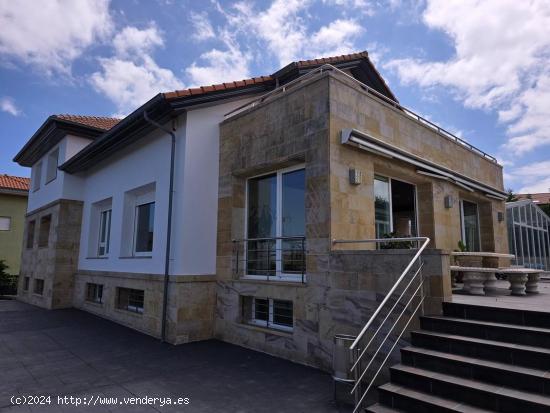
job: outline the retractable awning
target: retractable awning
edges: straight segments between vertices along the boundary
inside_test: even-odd
[[[448,181],[462,188],[471,192],[476,190],[491,198],[502,200],[506,199],[507,195],[504,191],[498,189],[481,183],[473,179],[455,172],[445,167],[403,150],[380,140],[372,136],[355,129],[343,129],[341,132],[341,140],[342,144],[350,145],[377,155],[400,160],[417,167],[417,173]]]

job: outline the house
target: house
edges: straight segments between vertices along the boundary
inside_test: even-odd
[[[430,248],[424,255],[424,276],[427,281],[426,311],[441,312],[441,301],[450,295],[449,254],[461,239],[472,250],[507,252],[506,224],[499,218],[505,210],[502,168],[494,158],[401,106],[364,51],[349,55],[295,62],[268,76],[159,94],[123,119],[58,114],[48,118],[13,160],[33,169],[18,299],[48,309],[76,307],[176,344],[215,337],[330,371],[335,333],[356,334],[410,260],[410,248],[382,249],[344,241],[391,237],[430,237]]]
[[[7,267],[6,273],[13,275],[18,275],[20,270],[21,251],[23,240],[23,235],[25,220],[25,214],[27,210],[27,202],[29,186],[29,178],[0,174],[0,260],[4,260]]]

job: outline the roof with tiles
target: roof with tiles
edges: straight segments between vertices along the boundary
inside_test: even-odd
[[[19,191],[28,191],[30,184],[30,178],[20,177],[16,176],[12,176],[5,174],[0,174],[0,189],[14,190]]]
[[[346,55],[332,56],[330,57],[296,61],[289,64],[278,71],[274,74],[235,81],[193,88],[177,90],[163,93],[164,99],[171,100],[183,97],[194,96],[212,92],[242,88],[248,86],[262,84],[275,83],[276,74],[292,68],[305,68],[327,64],[332,64],[350,62],[359,59],[369,59],[368,52],[363,51]],[[372,67],[380,78],[385,87],[387,87],[392,99],[397,100],[380,74],[372,64]]]
[[[58,114],[53,117],[62,120],[69,121],[75,123],[103,130],[108,130],[115,126],[121,119],[117,118],[94,116],[77,115],[69,114]]]
[[[522,194],[518,194],[517,197],[520,200],[530,199],[534,202],[538,204],[550,204],[550,192],[548,193],[544,193]]]
[[[164,97],[169,100],[182,97],[198,95],[211,92],[225,90],[234,89],[247,86],[267,83],[275,80],[270,76],[262,76],[253,78],[207,86],[201,86],[201,87],[185,89],[164,93]]]

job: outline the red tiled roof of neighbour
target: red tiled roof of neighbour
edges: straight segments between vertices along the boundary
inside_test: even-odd
[[[67,114],[59,114],[54,116],[55,118],[72,122],[95,128],[104,130],[108,130],[115,126],[121,119],[117,118],[94,116],[77,115]]]
[[[0,189],[4,189],[22,191],[28,191],[30,184],[30,178],[12,176],[4,174],[0,174]]]
[[[531,200],[538,204],[550,204],[550,193],[535,193],[531,194],[518,194],[517,197],[521,200],[528,199],[528,195],[532,196],[531,197]]]

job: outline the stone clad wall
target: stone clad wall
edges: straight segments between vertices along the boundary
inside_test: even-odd
[[[30,213],[26,217],[21,269],[18,290],[18,299],[41,307],[50,309],[71,307],[74,283],[73,276],[77,269],[82,213],[82,202],[62,199]],[[41,218],[51,214],[49,241],[47,247],[38,247],[38,242]],[[36,221],[35,228],[34,245],[32,249],[26,248],[28,224],[32,220]],[[44,292],[42,296],[33,292],[35,279],[44,279]],[[29,290],[23,291],[24,277],[30,277]]]
[[[372,162],[365,154],[355,151],[345,151],[341,164],[334,162],[329,135],[330,130],[329,85],[330,77],[326,76],[313,81],[245,114],[236,116],[221,125],[221,136],[218,238],[218,280],[215,334],[218,338],[328,370],[331,370],[333,338],[336,333],[357,334],[410,260],[412,252],[348,251],[336,250],[332,243],[335,232],[349,238],[364,238],[373,232],[372,191],[373,170],[364,177],[365,185],[353,187],[348,182],[348,168],[351,163]],[[245,279],[237,279],[234,273],[233,240],[244,238],[246,178],[298,163],[305,163],[306,180],[307,283],[274,282]],[[245,324],[243,318],[243,297],[265,297],[294,301],[294,332],[289,333]],[[434,277],[441,279],[448,267],[448,257],[438,250],[432,254]],[[438,292],[434,295],[441,301],[443,293]],[[434,282],[434,289],[444,287]]]
[[[79,270],[75,277],[74,307],[87,311],[127,326],[157,338],[161,337],[163,296],[164,292],[164,276],[159,274],[153,274],[89,271]],[[209,339],[213,336],[213,320],[215,304],[215,276],[170,276],[169,288],[166,333],[166,340],[173,344]],[[144,291],[144,312],[140,314],[117,308],[117,287],[137,289]],[[103,303],[98,303],[86,301],[86,293],[87,283],[93,283],[103,285]]]

